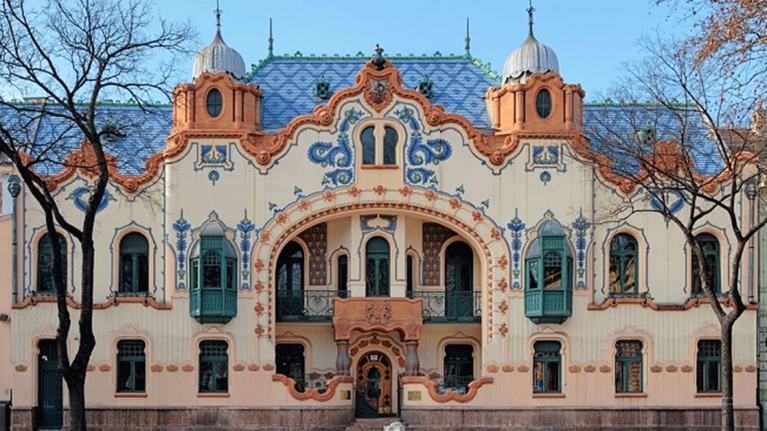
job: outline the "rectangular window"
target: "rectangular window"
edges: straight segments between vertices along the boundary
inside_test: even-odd
[[[626,340],[616,342],[615,373],[615,381],[616,393],[639,393],[643,391],[642,376],[642,342],[634,340]]]
[[[205,340],[200,342],[199,369],[199,393],[205,393],[228,392],[228,343],[224,341]]]
[[[714,392],[721,392],[721,344],[719,340],[700,340],[698,343],[696,379],[697,390],[699,393]]]
[[[295,387],[298,392],[305,392],[305,358],[304,353],[305,349],[303,344],[277,344],[276,349],[276,373],[289,377],[295,381]]]
[[[534,345],[533,389],[535,393],[561,393],[561,366],[560,343],[555,341],[538,341]]]
[[[118,343],[117,370],[117,392],[136,392],[141,393],[145,392],[146,382],[146,371],[145,346],[144,341],[138,340],[123,340]]]
[[[464,394],[467,390],[469,384],[473,379],[473,346],[469,345],[448,345],[445,347],[444,370],[444,389],[454,389]]]

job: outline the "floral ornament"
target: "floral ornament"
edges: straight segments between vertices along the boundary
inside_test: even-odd
[[[507,225],[507,226],[511,232],[512,240],[511,244],[512,248],[512,259],[513,265],[512,276],[515,281],[513,282],[512,287],[514,289],[519,289],[521,286],[519,281],[521,273],[520,266],[520,259],[521,261],[520,253],[522,246],[522,232],[525,228],[525,224],[521,220],[518,215],[518,209],[515,209],[515,216]]]
[[[78,187],[67,196],[66,200],[72,200],[76,208],[84,212],[87,210],[87,199],[89,199],[92,191],[87,187]],[[110,201],[117,201],[115,197],[107,190],[104,190],[104,194],[101,201],[97,207],[96,212],[100,212],[106,208]],[[83,198],[87,195],[87,198]]]
[[[315,83],[313,87],[312,92],[313,97],[323,100],[328,100],[332,94],[332,90],[330,84],[323,75],[319,80],[319,81]]]
[[[308,151],[308,157],[311,162],[319,165],[323,168],[335,168],[325,173],[322,182],[323,185],[331,185],[336,186],[343,185],[347,185],[353,182],[354,178],[354,171],[351,166],[353,161],[353,149],[350,143],[349,132],[351,126],[357,123],[363,115],[362,111],[351,109],[344,112],[344,116],[339,126],[339,132],[336,139],[336,146],[328,142],[317,142],[311,145]]]
[[[247,217],[247,210],[245,210],[244,218],[238,223],[237,228],[240,238],[240,247],[242,255],[242,268],[241,272],[243,280],[248,280],[249,274],[249,264],[251,244],[251,234],[255,231],[255,226],[251,220]],[[247,282],[243,282],[241,286],[241,290],[248,290],[249,286]]]
[[[211,170],[208,175],[208,179],[213,183],[211,184],[215,186],[216,182],[220,179],[220,173],[216,170]]]
[[[177,258],[177,272],[179,280],[185,280],[185,267],[186,255],[185,253],[187,245],[186,238],[191,226],[183,215],[183,210],[182,208],[179,219],[173,224],[173,228],[176,232],[177,242],[176,240]],[[185,282],[181,281],[177,284],[177,290],[186,290]]]
[[[552,178],[551,174],[547,171],[542,171],[539,177],[540,181],[544,183],[544,185],[547,185],[549,181],[550,182]]]
[[[578,280],[575,288],[586,289],[585,276],[585,252],[587,243],[586,240],[586,232],[590,225],[589,221],[584,217],[581,211],[579,216],[572,225],[574,229],[576,237],[576,242],[578,268],[576,272]]]
[[[406,179],[412,184],[420,185],[435,184],[439,184],[434,171],[425,167],[431,165],[436,166],[450,157],[452,153],[452,148],[446,140],[440,138],[427,140],[425,144],[423,142],[423,136],[420,128],[420,124],[415,117],[415,110],[409,107],[405,107],[394,112],[400,120],[411,128],[410,141],[406,146],[406,152],[408,164],[405,174]]]

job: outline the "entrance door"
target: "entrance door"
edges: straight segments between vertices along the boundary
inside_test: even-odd
[[[358,362],[356,374],[355,395],[355,417],[360,418],[374,418],[392,414],[392,381],[391,364],[386,356],[378,352],[372,352],[367,354]]]
[[[58,354],[56,340],[41,340],[38,346],[40,352],[38,358],[38,391],[37,424],[37,429],[60,429],[63,424],[63,408],[62,403],[63,391],[61,374],[58,368]]]
[[[473,285],[472,281],[473,277],[472,273],[473,257],[472,251],[469,245],[463,242],[454,242],[447,247],[446,252],[445,277],[446,300],[445,307],[446,317],[458,320],[471,320],[473,317],[474,306]]]

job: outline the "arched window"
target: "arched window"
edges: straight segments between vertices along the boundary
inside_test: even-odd
[[[643,388],[643,365],[642,342],[638,340],[622,340],[616,342],[615,367],[615,381],[616,393],[635,393],[642,392]]]
[[[46,232],[40,239],[38,243],[37,272],[37,294],[54,294],[56,291],[53,274],[54,257],[52,240]],[[66,281],[67,277],[67,243],[63,235],[58,234],[58,239],[60,247],[61,267],[62,278]]]
[[[198,391],[202,393],[217,392],[224,393],[228,392],[228,344],[226,341],[212,340],[204,340],[200,342],[199,365],[199,378]]]
[[[469,384],[473,379],[474,362],[472,345],[453,344],[445,346],[444,369],[444,389],[454,389],[465,393]]]
[[[535,393],[557,393],[561,392],[561,344],[556,341],[537,341],[534,345],[533,389]]]
[[[288,320],[292,318],[297,318],[302,315],[304,310],[303,303],[304,259],[304,252],[302,247],[294,241],[290,241],[283,249],[278,258],[276,271],[277,291],[277,317],[281,320]]]
[[[135,294],[148,293],[149,279],[148,241],[142,234],[136,233],[131,233],[123,237],[120,243],[120,275],[118,293],[125,294]]]
[[[414,260],[411,255],[407,255],[406,260],[406,296],[413,299],[414,283]]]
[[[705,262],[704,276],[717,295],[721,293],[720,270],[719,264],[720,258],[720,251],[719,242],[714,235],[707,233],[701,233],[695,237],[703,250]],[[692,271],[692,296],[705,296],[699,274],[700,265],[695,255],[691,253]]]
[[[200,239],[190,253],[190,313],[201,323],[227,323],[237,313],[237,293],[236,289],[237,277],[237,256],[233,245],[226,239],[223,228],[217,223],[209,223],[201,230]]]
[[[534,239],[527,251],[525,258],[525,314],[535,323],[563,323],[572,313],[572,300],[573,266],[571,252],[567,244],[565,233],[561,225],[555,221],[546,221],[538,231],[539,236]]]
[[[466,243],[461,241],[457,241],[450,244],[445,251],[445,271],[446,317],[460,318],[461,317],[469,318],[473,316],[474,305],[473,272],[473,255],[471,247]]]
[[[337,284],[338,296],[342,298],[348,297],[348,255],[342,255],[338,257],[337,272]]]
[[[718,340],[699,340],[697,347],[697,358],[696,381],[697,392],[701,393],[708,392],[721,392],[721,342]]]
[[[378,237],[374,237],[367,242],[366,247],[366,296],[389,296],[389,269],[390,255],[389,244],[384,238]]]
[[[396,149],[398,141],[398,135],[396,131],[392,127],[386,126],[384,128],[385,131],[383,149],[383,165],[396,165]]]
[[[638,295],[638,248],[637,241],[629,234],[622,233],[614,236],[610,243],[609,268],[609,292],[613,295]]]
[[[365,165],[372,165],[376,164],[376,145],[374,133],[375,129],[374,126],[369,126],[364,129],[361,134],[361,140],[363,151],[363,159],[362,163]]]

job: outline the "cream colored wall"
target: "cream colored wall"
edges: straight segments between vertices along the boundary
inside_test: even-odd
[[[486,255],[475,238],[464,238],[475,248],[477,287],[494,300],[491,316],[485,306],[482,325],[424,325],[419,351],[423,371],[440,371],[445,339],[475,339],[480,348],[475,351],[476,374],[494,377],[468,405],[618,405],[672,405],[691,406],[719,404],[719,399],[695,398],[694,373],[665,372],[667,366],[695,366],[695,342],[700,336],[717,337],[717,321],[706,305],[686,311],[656,311],[625,303],[602,311],[588,311],[588,304],[602,303],[605,266],[603,246],[617,224],[597,225],[588,232],[587,287],[574,293],[573,316],[561,325],[536,325],[524,316],[523,290],[488,288],[486,273],[500,274],[512,286],[515,280],[524,285],[524,276],[514,279],[509,244],[512,238],[507,225],[516,215],[524,222],[522,257],[538,223],[550,212],[567,230],[573,242],[572,224],[581,213],[592,222],[594,211],[610,204],[612,191],[599,188],[595,199],[592,169],[573,160],[558,140],[525,141],[509,163],[496,176],[473,150],[464,132],[455,126],[431,127],[420,124],[426,138],[442,137],[452,145],[452,157],[429,167],[439,182],[427,186],[467,203],[504,232],[509,262],[503,269]],[[109,190],[117,199],[99,214],[95,235],[97,258],[95,299],[104,303],[112,288],[116,290],[116,237],[123,227],[151,233],[150,250],[157,301],[172,304],[172,310],[158,310],[139,304],[123,304],[95,312],[97,346],[91,361],[96,370],[88,374],[87,399],[92,406],[249,405],[316,405],[314,401],[300,402],[290,397],[282,384],[273,382],[263,366],[274,362],[274,336],[278,341],[302,339],[309,346],[307,370],[334,370],[336,349],[330,324],[277,324],[260,338],[254,329],[268,322],[266,314],[256,315],[256,303],[267,304],[268,293],[255,293],[253,261],[269,255],[251,257],[249,289],[238,291],[238,316],[228,324],[200,325],[189,316],[188,291],[178,289],[176,233],[171,226],[182,215],[193,227],[187,237],[187,253],[194,245],[201,225],[215,213],[240,254],[240,240],[235,225],[247,215],[259,230],[290,204],[327,190],[322,178],[330,168],[309,162],[307,153],[313,142],[337,142],[337,125],[300,128],[286,150],[266,174],[259,172],[230,139],[193,139],[187,150],[166,165],[163,178],[142,192],[148,197],[129,200],[111,185]],[[648,286],[656,302],[682,303],[690,295],[684,291],[684,241],[676,229],[653,215],[634,215],[627,223],[644,234],[651,249],[639,282]],[[10,365],[0,350],[1,369],[23,364],[28,370],[13,373],[14,405],[34,406],[36,402],[35,343],[42,337],[52,337],[56,325],[55,304],[40,304],[12,311]],[[646,398],[615,398],[612,372],[568,372],[570,365],[613,366],[611,350],[617,337],[640,338],[646,343],[644,362]],[[147,339],[147,367],[163,365],[163,372],[148,374],[146,398],[116,398],[114,391],[116,342],[121,336]],[[205,337],[230,340],[230,366],[245,365],[244,372],[231,371],[229,398],[200,398],[197,394],[197,342]],[[532,343],[538,339],[563,339],[563,398],[532,398],[531,373],[518,371],[520,366],[532,367]],[[352,294],[364,292],[357,247],[362,241],[358,211],[328,217],[328,253],[345,246],[349,251]],[[394,296],[403,296],[406,249],[411,246],[422,260],[422,215],[401,208],[368,212],[398,215],[397,229],[390,237],[398,245],[396,279],[391,285]],[[358,169],[354,185],[362,190],[362,202],[396,202],[405,183],[401,159],[398,170]],[[28,198],[24,203],[24,287],[35,287],[35,243],[43,223],[42,214]],[[211,168],[194,170],[199,144],[228,144],[235,170],[216,169],[221,175],[214,185],[208,177]],[[744,366],[755,364],[755,312],[747,311],[736,326],[734,363]],[[559,145],[567,169],[533,167],[530,145]],[[754,405],[755,373],[736,373],[736,404]],[[75,187],[88,184],[76,178],[58,194],[64,215],[77,224],[83,215],[66,198]],[[340,112],[351,108],[365,110],[360,126],[374,115],[356,100],[340,104]],[[78,247],[70,263],[76,287],[79,283]],[[293,211],[284,229],[312,213],[310,209],[300,215]],[[397,101],[396,110],[406,105],[423,114],[412,102]],[[382,114],[388,122],[396,118],[394,107]],[[544,169],[552,175],[547,185],[539,178]],[[0,233],[8,232],[8,221],[0,219]],[[75,328],[69,337],[72,349],[77,345]],[[389,191],[385,195],[370,191],[380,185]],[[654,365],[665,367],[661,374],[648,371]],[[418,405],[434,404],[426,395]],[[183,365],[193,365],[194,371],[183,372]],[[502,371],[505,364],[515,367],[513,372]],[[416,269],[416,286],[420,285],[420,269]],[[259,365],[257,373],[249,370],[247,365]],[[724,225],[724,221],[713,218],[712,225]],[[111,366],[111,371],[99,371],[101,365]],[[343,404],[337,392],[332,402]],[[336,284],[331,267],[329,284]],[[0,263],[3,259],[7,247],[0,249]],[[405,125],[398,130],[410,137]],[[444,225],[460,230],[445,219]],[[0,322],[0,332],[9,324]],[[250,243],[258,241],[255,231]],[[494,329],[488,333],[489,318]],[[171,373],[169,365],[180,368]]]
[[[0,266],[0,314],[11,315],[12,289],[12,280],[11,267],[12,255],[11,251],[12,243],[11,239],[12,225],[12,216],[9,214],[4,214],[0,210],[0,232],[0,262],[5,263]],[[0,401],[6,401],[11,399],[11,378],[13,370],[11,364],[11,332],[12,322],[10,321],[0,321]],[[0,179],[0,187],[4,187],[5,183]]]

